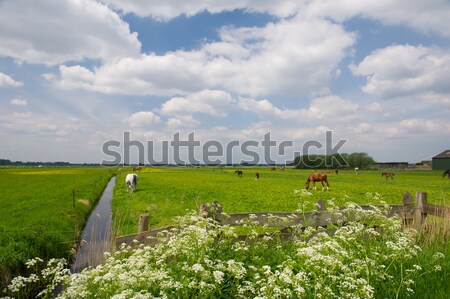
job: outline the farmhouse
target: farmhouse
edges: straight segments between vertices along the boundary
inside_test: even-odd
[[[450,150],[446,150],[442,152],[433,157],[432,158],[432,169],[435,170],[445,170],[450,169]]]

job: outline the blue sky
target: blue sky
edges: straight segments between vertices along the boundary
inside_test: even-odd
[[[443,0],[421,1],[352,1],[348,0],[290,1],[162,1],[74,0],[70,1],[19,0],[0,2],[0,158],[25,161],[99,162],[108,158],[101,146],[110,140],[123,142],[124,132],[130,132],[131,139],[146,143],[151,140],[156,144],[172,140],[177,131],[184,141],[192,131],[199,142],[217,141],[225,146],[232,141],[262,141],[268,131],[276,142],[291,141],[293,145],[281,157],[275,147],[270,153],[277,163],[292,159],[292,155],[311,140],[324,144],[326,132],[332,131],[334,145],[340,140],[347,140],[339,152],[366,152],[380,162],[397,161],[419,162],[449,148],[450,127],[448,123],[450,108],[450,2]],[[235,162],[249,157],[235,151]],[[133,147],[131,161],[136,162],[137,150]],[[311,151],[325,154],[325,146]],[[262,155],[263,148],[257,145],[254,150]],[[200,147],[195,149],[197,157],[202,156]]]

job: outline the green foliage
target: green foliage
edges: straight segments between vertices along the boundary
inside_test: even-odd
[[[282,241],[277,232],[259,237],[251,216],[246,224],[251,232],[246,240],[238,240],[234,227],[220,225],[213,220],[197,216],[193,212],[177,219],[177,227],[160,235],[157,244],[152,246],[124,247],[113,255],[108,254],[106,264],[72,275],[61,269],[55,261],[34,277],[42,276],[48,283],[46,290],[53,290],[57,282],[63,281],[64,289],[58,298],[255,298],[405,298],[415,295],[414,286],[418,279],[440,272],[440,266],[445,256],[435,252],[425,264],[419,258],[422,249],[415,244],[416,232],[402,229],[400,218],[387,218],[387,208],[375,208],[371,211],[363,210],[357,205],[349,203],[343,211],[332,206],[327,210],[338,218],[344,213],[352,215],[354,220],[337,223],[335,233],[328,233],[322,228],[294,228],[291,241]],[[8,288],[9,294],[16,295],[36,281],[27,277],[17,277]],[[365,220],[376,221],[378,229],[363,224]]]
[[[349,154],[347,153],[328,155],[311,154],[309,155],[299,156],[294,159],[294,164],[296,168],[303,169],[317,169],[334,168],[332,169],[341,168],[347,168],[354,169],[356,166],[360,169],[366,169],[375,163],[374,159],[366,153],[362,152],[356,152]]]
[[[7,281],[12,276],[26,271],[25,263],[29,258],[38,257],[45,259],[54,258],[69,258],[72,253],[72,248],[76,244],[87,217],[99,198],[106,184],[113,174],[113,169],[104,168],[76,167],[9,167],[0,169],[0,188],[1,192],[0,203],[1,207],[0,212],[0,291],[6,285]]]

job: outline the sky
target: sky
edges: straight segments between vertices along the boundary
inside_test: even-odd
[[[0,158],[15,161],[66,161],[70,163],[137,162],[142,150],[145,162],[162,160],[166,152],[170,163],[178,156],[187,161],[191,150],[196,161],[204,162],[206,151],[208,160],[241,162],[248,161],[283,163],[292,160],[295,153],[316,153],[320,154],[366,152],[378,162],[400,161],[414,163],[426,160],[450,147],[450,2],[446,0],[279,0],[150,1],[88,0],[0,0]]]

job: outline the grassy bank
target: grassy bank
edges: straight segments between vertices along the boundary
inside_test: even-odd
[[[59,257],[70,258],[73,247],[77,241],[89,213],[95,205],[107,183],[113,174],[114,169],[87,167],[13,167],[0,168],[0,231],[0,260],[1,290],[5,286],[5,282],[12,276],[25,272],[25,263],[29,258],[40,257],[44,259]]]

